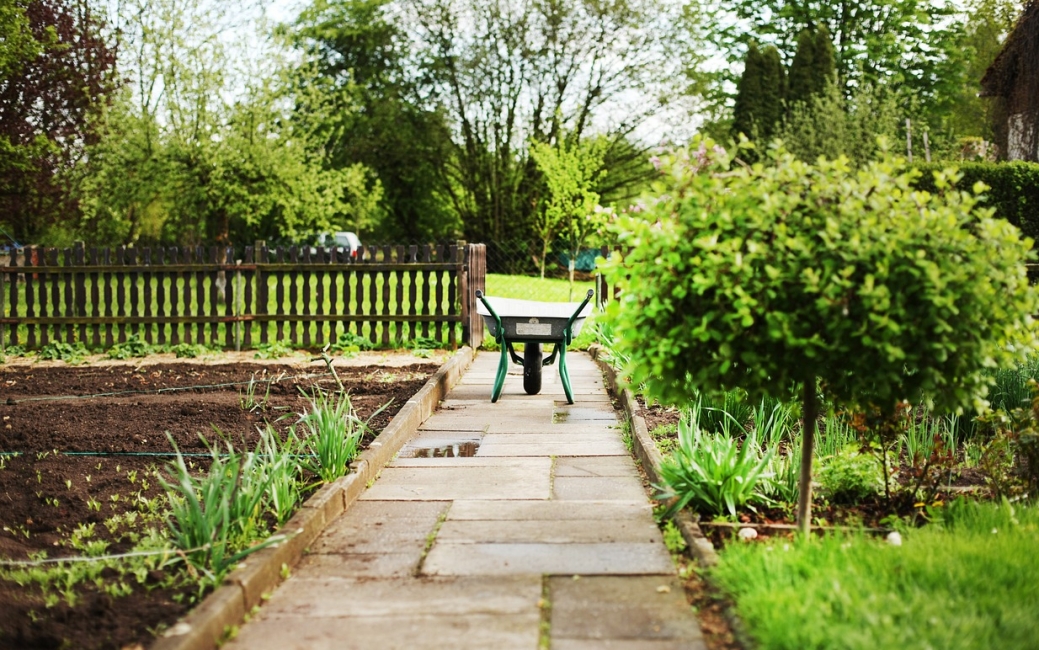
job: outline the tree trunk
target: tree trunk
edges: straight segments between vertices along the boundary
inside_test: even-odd
[[[799,529],[802,535],[807,535],[810,529],[811,507],[811,490],[812,464],[818,409],[815,381],[814,376],[805,381],[803,392],[803,431],[802,452],[799,485],[799,496],[797,518]]]

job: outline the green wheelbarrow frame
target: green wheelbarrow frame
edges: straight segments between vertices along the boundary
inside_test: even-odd
[[[512,314],[500,316],[482,291],[478,290],[474,293],[487,310],[487,314],[480,312],[501,350],[501,354],[491,397],[492,404],[498,400],[502,392],[510,358],[516,363],[524,367],[524,388],[528,394],[540,393],[541,377],[541,368],[555,363],[558,356],[560,377],[568,403],[574,403],[572,390],[566,360],[566,348],[575,338],[575,324],[578,331],[587,314],[582,314],[594,294],[594,290],[588,290],[586,297],[569,317],[552,315],[544,316],[543,312],[555,306],[570,303],[542,303],[534,301],[508,300],[509,306],[529,306],[532,312],[542,312],[535,314],[518,315]],[[542,359],[541,343],[554,343],[553,351],[548,358]],[[524,356],[520,357],[512,347],[517,341],[525,344]]]

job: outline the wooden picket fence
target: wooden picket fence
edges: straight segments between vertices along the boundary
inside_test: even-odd
[[[53,342],[81,342],[92,348],[110,347],[134,336],[151,344],[202,343],[227,349],[248,349],[276,341],[289,341],[307,348],[320,348],[348,333],[384,347],[428,343],[449,347],[482,342],[483,324],[475,309],[474,290],[485,288],[486,246],[481,244],[367,246],[350,258],[332,249],[313,250],[308,247],[268,248],[262,241],[245,248],[243,259],[233,260],[233,249],[220,247],[162,248],[27,248],[15,252],[7,266],[0,266],[0,346],[17,343],[31,349]]]

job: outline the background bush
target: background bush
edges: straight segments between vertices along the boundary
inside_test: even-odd
[[[1025,236],[1039,241],[1039,163],[1016,161],[999,163],[981,162],[966,162],[957,165],[962,178],[957,185],[964,189],[971,188],[979,180],[990,187],[981,204],[995,209],[995,216],[1005,219],[1020,229]],[[914,183],[915,188],[934,192],[938,190],[933,172],[949,168],[949,162],[914,165],[922,173]]]

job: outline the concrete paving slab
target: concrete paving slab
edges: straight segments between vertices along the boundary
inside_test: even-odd
[[[619,424],[605,421],[597,421],[566,423],[552,423],[545,425],[532,425],[523,421],[524,420],[505,422],[489,428],[488,433],[501,435],[514,434],[532,434],[551,435],[561,439],[584,434],[597,434],[608,435],[620,439],[622,430]]]
[[[598,431],[590,430],[561,434],[554,432],[554,425],[550,425],[545,433],[506,433],[490,432],[483,437],[483,444],[491,443],[504,444],[537,444],[563,442],[574,444],[606,444],[614,442],[620,442],[619,438],[613,430],[604,427]]]
[[[445,578],[398,578],[380,579],[302,578],[289,581],[272,596],[264,610],[265,617],[306,616],[315,618],[344,617],[381,617],[406,615],[418,612],[432,616],[450,616],[472,614],[520,614],[537,612],[537,603],[542,594],[542,582],[540,576],[466,576]]]
[[[410,467],[414,468],[423,467],[429,468],[450,467],[460,468],[475,467],[511,467],[525,469],[529,471],[540,471],[544,464],[544,459],[540,457],[483,457],[478,455],[471,457],[400,457],[393,461],[390,466],[394,468]]]
[[[375,648],[382,650],[484,650],[530,650],[537,647],[539,635],[538,614],[430,616],[417,612],[410,615],[387,617],[299,618],[256,619],[242,628],[236,640],[222,647],[226,650],[368,650]]]
[[[639,478],[639,474],[632,460],[627,457],[606,456],[602,457],[576,457],[558,458],[555,465],[554,474],[557,478],[562,477],[632,477]]]
[[[551,650],[696,650],[707,646],[692,644],[686,641],[666,639],[587,639],[551,638]]]
[[[525,456],[539,456],[550,455],[559,457],[568,456],[628,456],[629,453],[620,440],[614,440],[599,442],[577,443],[562,441],[511,444],[495,441],[489,441],[485,439],[477,453],[477,457],[498,456],[510,457]]]
[[[691,613],[682,588],[674,577],[611,577],[582,576],[579,580],[552,577],[549,582],[552,602],[551,623],[551,637],[555,648],[555,638],[596,639],[671,639],[693,644],[702,643],[702,636],[695,617]]]
[[[317,553],[304,556],[293,572],[293,577],[308,578],[340,577],[347,578],[371,578],[408,577],[414,575],[422,558],[422,553],[425,545],[424,540],[422,544],[411,548],[409,552],[384,552],[363,554],[357,553]]]
[[[476,521],[448,520],[443,523],[436,538],[437,543],[477,544],[482,543],[551,543],[555,544],[572,543],[662,543],[662,538],[658,528],[651,523],[639,520],[617,521],[604,526],[602,520],[567,520]]]
[[[631,521],[653,525],[652,507],[644,498],[636,501],[559,501],[555,500],[535,501],[512,500],[508,501],[478,500],[459,500],[454,502],[448,512],[447,521],[484,520],[490,521],[527,520],[550,521],[585,520],[616,522]]]
[[[508,467],[386,467],[375,484],[360,497],[360,501],[373,500],[444,501],[479,498],[494,499],[549,499],[551,459],[544,457],[542,467],[535,469]]]
[[[641,481],[633,476],[623,477],[584,477],[562,476],[557,475],[553,484],[553,495],[555,499],[562,500],[605,499],[627,500],[648,499],[647,493]]]
[[[586,405],[579,406],[559,407],[555,408],[552,418],[552,423],[569,423],[594,421],[592,422],[604,421],[614,423],[618,422],[618,416],[611,404],[603,403],[602,406]]]
[[[422,573],[426,575],[515,575],[519,574],[558,575],[646,575],[653,574],[670,575],[674,573],[673,564],[664,546],[657,543],[554,544],[533,543],[529,544],[462,544],[436,543],[423,562]]]
[[[381,513],[374,513],[368,516],[351,516],[350,512],[334,521],[311,546],[311,551],[319,553],[354,553],[407,552],[423,548],[427,537],[434,529],[440,516],[449,506],[441,502],[418,502],[413,505],[424,507],[411,509],[396,508],[397,516]],[[402,512],[422,512],[419,516],[405,516]],[[427,506],[440,506],[433,509]]]

